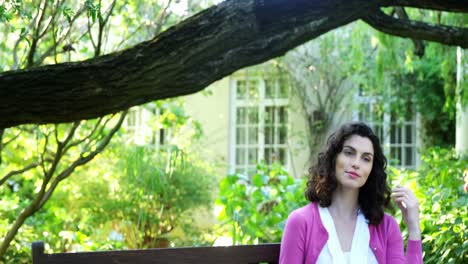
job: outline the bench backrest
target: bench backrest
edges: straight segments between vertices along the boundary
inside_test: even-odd
[[[163,264],[167,263],[176,264],[190,264],[194,263],[219,264],[239,264],[278,263],[280,248],[280,244],[243,245],[239,246],[217,247],[166,248],[162,249],[129,250],[113,251],[69,253],[44,254],[44,242],[35,242],[32,244],[33,264],[96,264]]]

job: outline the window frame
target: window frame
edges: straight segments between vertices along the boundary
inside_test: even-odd
[[[256,164],[260,161],[265,161],[265,151],[266,147],[275,149],[284,148],[285,164],[283,164],[286,168],[290,168],[289,137],[290,131],[289,122],[290,124],[289,94],[284,98],[266,98],[266,82],[273,80],[278,95],[281,93],[279,81],[274,78],[268,79],[268,77],[254,76],[245,76],[243,77],[234,77],[230,78],[229,105],[230,103],[229,112],[230,115],[229,122],[230,127],[229,132],[229,174],[236,173],[240,169],[240,173],[248,174],[249,170],[254,169]],[[257,138],[257,143],[252,146],[246,137],[245,145],[239,145],[236,138],[238,125],[237,120],[237,110],[241,107],[252,107],[256,108],[258,113]],[[237,99],[237,86],[239,81],[256,81],[258,86],[258,98],[253,100],[249,99]],[[273,107],[275,115],[274,122],[271,127],[275,127],[274,139],[273,143],[266,146],[265,139],[265,115],[267,107]],[[249,165],[248,148],[257,148],[257,162]],[[239,146],[245,151],[245,160],[243,165],[237,164],[236,158],[237,150]],[[286,132],[284,144],[279,144],[279,129],[276,132],[276,128],[282,127],[284,124]],[[285,124],[279,123],[278,110],[281,107],[285,107],[286,112]],[[246,123],[247,129],[249,128],[249,123]]]
[[[146,107],[137,106],[129,109],[127,116],[125,119],[124,126],[127,131],[128,137],[128,141],[137,145],[142,145],[151,146],[156,149],[161,150],[166,148],[170,142],[172,138],[172,128],[167,128],[153,129],[150,123],[152,119],[157,118],[162,114],[162,109],[156,107],[147,109]],[[135,121],[130,119],[135,118]]]

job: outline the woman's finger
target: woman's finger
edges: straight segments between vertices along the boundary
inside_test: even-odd
[[[402,199],[398,199],[394,200],[394,201],[398,207],[399,209],[404,210],[402,209],[407,209],[407,203]]]

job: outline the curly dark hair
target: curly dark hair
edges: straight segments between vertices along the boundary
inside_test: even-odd
[[[332,195],[337,187],[337,180],[335,176],[335,164],[337,156],[342,150],[344,142],[353,135],[357,135],[368,138],[372,143],[374,151],[373,165],[369,176],[365,184],[360,188],[358,202],[361,210],[370,224],[377,225],[382,221],[385,207],[393,212],[393,208],[390,203],[390,189],[386,181],[387,177],[386,171],[387,160],[382,150],[379,139],[367,124],[360,122],[352,122],[343,125],[329,137],[324,151],[318,154],[318,159],[316,164],[309,169],[310,174],[310,178],[307,183],[307,189],[305,193],[306,198],[312,202],[316,202],[323,207],[327,207],[331,205],[332,201]]]

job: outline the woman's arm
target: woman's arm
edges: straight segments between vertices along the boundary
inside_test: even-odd
[[[403,219],[408,229],[408,241],[403,263],[414,264],[418,264],[423,263],[422,256],[422,250],[421,235],[419,217],[419,204],[417,199],[409,188],[398,186],[392,190],[391,196],[394,201],[402,212]],[[390,226],[387,250],[387,263],[401,263],[403,262],[392,262],[392,258],[399,258],[398,252],[403,252],[403,239],[398,225],[392,217],[392,222]]]
[[[388,223],[387,234],[386,262],[386,263],[397,264],[422,264],[422,247],[421,240],[414,240],[408,239],[406,250],[406,254],[404,254],[403,241],[402,235],[400,231],[399,225],[393,217],[389,217],[391,223]]]
[[[306,224],[305,220],[302,215],[294,211],[289,216],[286,223],[283,234],[281,242],[281,246],[279,264],[303,264],[304,260],[305,236],[306,238],[305,230],[306,230],[305,226]]]
[[[402,211],[403,219],[408,229],[408,240],[421,240],[421,236],[419,216],[419,204],[417,199],[413,193],[410,189],[405,187],[398,186],[392,190],[391,196],[394,201],[400,210]]]

